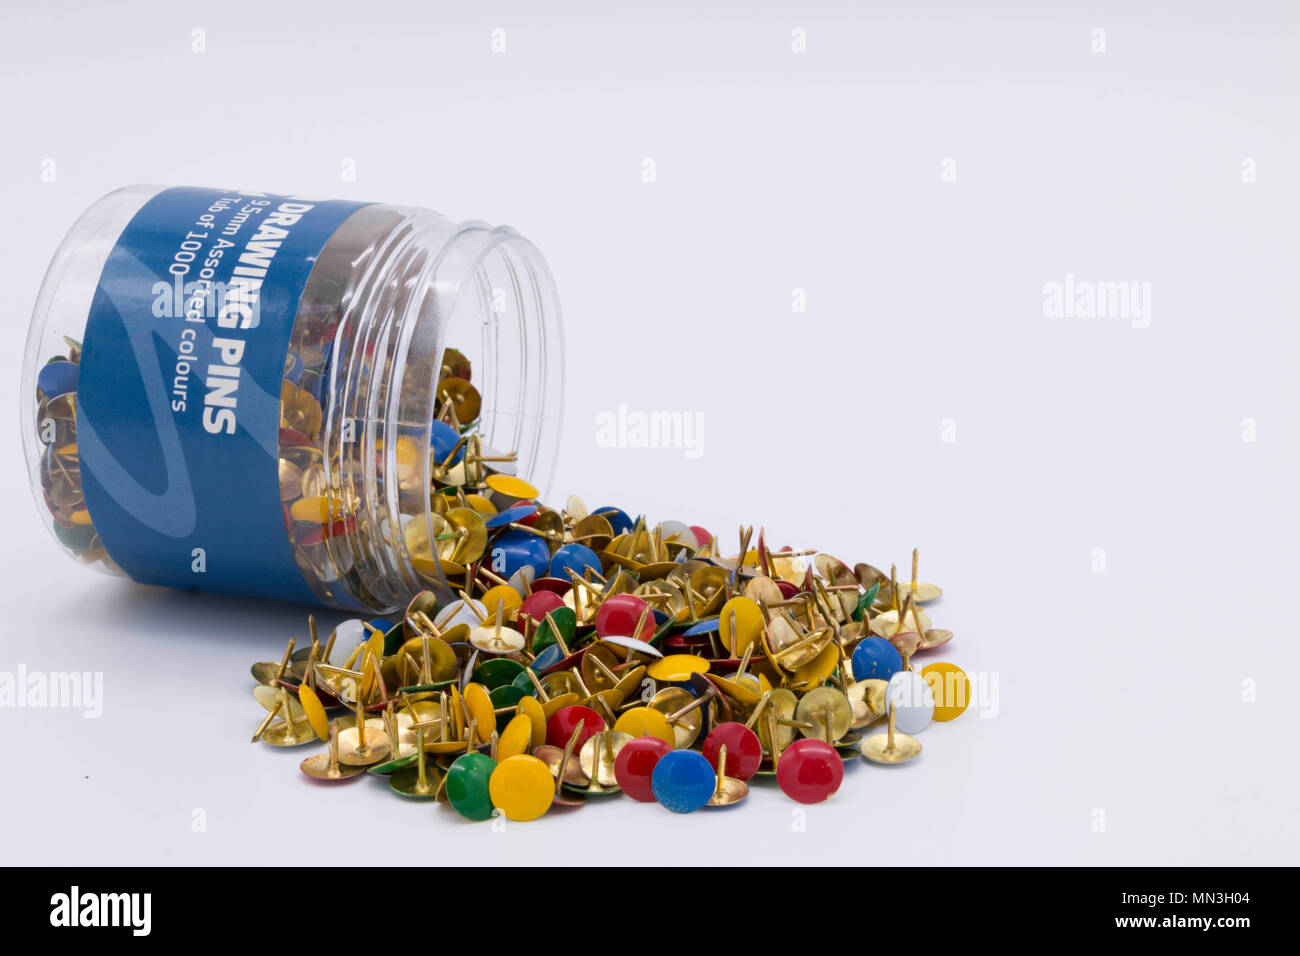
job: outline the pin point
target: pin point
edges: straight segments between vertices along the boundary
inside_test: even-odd
[[[563,749],[544,744],[535,749],[534,755],[546,765],[554,780],[552,798],[553,805],[571,807],[584,805],[586,801],[585,791],[590,787],[591,781],[582,771],[575,753],[577,739],[582,732],[583,726],[580,722],[567,741]]]
[[[676,813],[690,813],[705,807],[713,797],[717,786],[715,771],[704,756],[692,750],[676,750],[663,756],[654,767],[651,778],[651,786],[655,799],[664,807]]]
[[[253,664],[250,670],[253,677],[259,684],[271,685],[284,676],[294,650],[296,639],[290,638],[286,646],[282,659],[278,664],[274,662],[261,662]]]
[[[487,541],[487,531],[484,520],[475,509],[464,507],[450,508],[441,516],[446,528],[437,537],[435,552],[441,561],[464,565],[475,562],[483,555]]]
[[[287,682],[281,681],[274,686],[266,685],[258,685],[253,688],[253,698],[270,713],[278,717],[282,708],[284,699],[284,691],[290,686]],[[289,693],[288,698],[290,715],[295,722],[305,718],[305,713],[297,698]]]
[[[517,619],[525,630],[529,627],[537,627],[547,614],[565,607],[563,598],[559,595],[552,592],[542,590],[534,592],[522,601],[516,613]],[[533,645],[536,649],[536,640]]]
[[[499,605],[502,611],[504,620],[514,621],[524,599],[515,589],[506,584],[497,584],[483,593],[482,602],[489,617],[494,616]]]
[[[902,585],[903,597],[909,594],[914,597],[916,603],[926,603],[938,599],[942,594],[942,590],[936,585],[918,580],[919,549],[913,549],[912,562],[911,581]]]
[[[524,522],[537,513],[537,506],[532,503],[519,503],[485,518],[485,525],[488,530],[492,531]]]

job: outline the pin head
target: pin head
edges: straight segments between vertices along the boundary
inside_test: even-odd
[[[532,721],[526,714],[518,713],[507,723],[499,738],[497,746],[497,756],[499,761],[503,761],[512,756],[527,753],[531,746],[532,736]]]
[[[856,647],[852,656],[852,669],[855,680],[880,679],[888,680],[902,669],[902,657],[896,648],[885,638],[873,635],[865,638]]]
[[[935,708],[935,699],[929,683],[921,675],[911,671],[901,671],[890,678],[886,694],[886,704],[894,709],[897,729],[905,734],[916,734],[924,730],[931,722]]]
[[[655,621],[652,615],[645,616],[640,633],[634,633],[648,606],[645,600],[635,594],[614,594],[604,600],[597,611],[595,619],[596,633],[603,638],[611,636],[632,637],[645,641],[654,635]]]
[[[512,529],[501,533],[492,541],[491,550],[492,562],[494,571],[504,577],[509,578],[522,568],[530,567],[538,574],[544,574],[549,568],[551,554],[545,538],[527,531]]]
[[[713,796],[716,786],[715,770],[701,753],[689,750],[676,750],[661,757],[655,766],[651,778],[651,787],[656,800],[667,809],[677,813],[689,813],[700,809],[706,805]]]
[[[503,474],[495,474],[486,476],[485,482],[491,490],[507,499],[535,499],[539,493],[538,489],[522,479],[517,477]]]
[[[431,457],[437,462],[449,466],[457,465],[464,459],[465,445],[461,440],[460,433],[450,425],[439,420],[434,420],[431,424],[431,440],[430,449]]]
[[[720,611],[718,621],[720,637],[724,646],[735,656],[742,656],[751,645],[761,637],[764,626],[764,618],[759,604],[752,597],[741,595],[732,598],[723,605]]]
[[[601,563],[598,555],[585,544],[573,543],[560,547],[551,558],[548,571],[551,577],[564,579],[570,571],[582,576],[590,569],[600,573]]]
[[[565,607],[563,598],[559,595],[549,591],[540,590],[534,592],[522,601],[517,611],[517,616],[523,627],[523,621],[533,626],[540,626],[548,613],[557,611]]]
[[[307,684],[302,684],[298,690],[298,698],[304,714],[313,730],[319,739],[323,740],[329,737],[329,723],[325,709],[316,693]]]
[[[547,743],[553,746],[563,747],[578,725],[583,724],[575,746],[578,750],[596,733],[603,731],[606,727],[605,719],[593,709],[580,705],[571,705],[560,709],[551,715],[547,723]]]
[[[822,802],[837,791],[843,779],[843,759],[833,747],[821,740],[805,738],[792,743],[781,755],[777,770],[778,783],[785,794],[800,803],[811,804]]]
[[[709,669],[709,660],[696,655],[684,654],[667,655],[655,661],[648,666],[648,675],[656,680],[673,683],[688,682],[693,674],[705,674]]]
[[[852,722],[852,707],[847,697],[835,687],[823,686],[809,691],[800,700],[794,713],[797,721],[811,726],[799,727],[804,736],[820,739],[832,744],[849,732]]]
[[[746,782],[756,773],[762,761],[762,747],[757,735],[743,724],[736,722],[725,722],[717,725],[711,730],[702,748],[704,757],[717,770],[721,751],[725,749],[726,757],[725,776]]]
[[[490,793],[490,779],[497,764],[486,754],[474,752],[459,756],[447,772],[445,782],[445,793],[453,808],[462,816],[470,820],[481,821],[491,818],[494,808]],[[548,785],[552,782],[548,771]]]
[[[929,685],[935,701],[933,720],[940,722],[950,721],[961,715],[967,707],[971,696],[969,679],[963,670],[955,664],[944,662],[938,662],[922,667],[921,675]]]
[[[543,815],[551,807],[555,788],[554,779],[546,764],[536,757],[524,754],[518,754],[503,759],[491,773],[489,781],[489,796],[493,805],[501,810],[507,819],[514,821],[530,821]]]
[[[614,726],[615,731],[627,734],[634,738],[639,738],[648,736],[657,738],[671,746],[675,741],[674,731],[663,713],[651,707],[645,706],[628,709],[620,714]]]
[[[656,798],[651,783],[653,772],[661,758],[673,752],[672,745],[657,737],[643,736],[628,742],[618,754],[615,763],[616,782],[623,791],[634,799],[643,802],[654,802]]]

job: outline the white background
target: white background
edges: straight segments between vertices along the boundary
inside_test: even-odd
[[[5,4],[0,25],[0,304],[7,330],[0,368],[12,387],[0,422],[1,488],[11,510],[0,537],[0,670],[103,671],[105,713],[0,709],[6,863],[260,863],[270,846],[292,847],[295,863],[334,863],[359,832],[400,833],[408,848],[463,862],[585,862],[597,846],[621,862],[1102,863],[1295,863],[1296,849],[1297,252],[1297,15],[1292,3],[1215,3],[574,4],[490,3],[249,3]],[[921,547],[923,575],[947,590],[932,614],[957,637],[941,654],[997,688],[996,707],[926,731],[924,757],[906,768],[850,767],[841,792],[794,827],[793,805],[769,785],[731,812],[680,817],[624,799],[496,832],[436,807],[397,800],[375,779],[326,792],[295,771],[301,755],[246,743],[258,719],[246,667],[305,631],[303,609],[147,589],[84,570],[59,552],[34,510],[18,445],[20,348],[44,268],[64,232],[94,198],[130,182],[225,186],[393,201],[516,226],[545,250],[561,289],[568,335],[568,422],[555,491],[711,527],[730,542],[740,521],[766,526],[771,539],[886,566]],[[618,407],[702,413],[704,452],[596,447],[595,417]],[[1151,283],[1151,321],[1047,318],[1043,286],[1066,278]],[[807,312],[792,313],[793,289],[806,289]]]

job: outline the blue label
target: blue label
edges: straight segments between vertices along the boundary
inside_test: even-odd
[[[287,536],[278,478],[280,395],[289,340],[303,290],[317,256],[337,227],[363,204],[194,188],[173,188],[157,194],[132,218],[106,261],[91,307],[82,351],[77,404],[77,439],[85,497],[91,520],[108,555],[136,581],[318,604],[295,562]]]

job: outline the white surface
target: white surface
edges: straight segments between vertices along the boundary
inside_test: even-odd
[[[37,519],[21,463],[13,392],[0,424],[5,499],[13,503],[0,557],[0,669],[103,671],[103,718],[56,710],[0,710],[0,735],[12,748],[1,798],[6,863],[255,862],[270,843],[293,843],[297,861],[334,862],[332,844],[305,836],[364,819],[397,825],[411,845],[486,863],[573,861],[575,846],[619,846],[626,862],[901,860],[919,863],[1294,863],[1297,856],[1295,726],[1297,457],[1297,10],[1286,3],[1071,5],[1050,13],[1043,3],[842,5],[592,6],[544,18],[535,4],[316,4],[297,17],[275,4],[6,5],[0,35],[0,278],[9,343],[0,360],[16,391],[20,347],[42,272],[64,231],[92,199],[126,182],[229,185],[430,205],[452,216],[513,223],[547,253],[567,309],[570,424],[555,492],[707,525],[730,539],[739,521],[766,524],[771,542],[814,546],[886,567],[921,546],[923,575],[947,590],[932,616],[956,638],[931,656],[998,680],[998,714],[927,728],[922,758],[906,767],[851,766],[839,795],[797,821],[797,806],[765,787],[737,810],[682,818],[626,799],[497,831],[389,795],[377,780],[325,792],[296,773],[300,756],[246,743],[259,718],[246,669],[304,629],[301,609],[140,588],[82,570],[58,551]],[[1151,282],[1152,321],[1045,318],[1043,285],[1066,278]],[[595,417],[619,407],[703,413],[703,451],[598,448]],[[192,29],[206,29],[207,53],[191,53]],[[807,53],[791,52],[792,29],[807,30]],[[806,289],[807,313],[791,314],[794,288]],[[1242,159],[1256,160],[1258,182],[1241,182]],[[1106,29],[1107,53],[1089,52],[1096,27]],[[339,181],[344,159],[356,159],[357,183]],[[956,159],[957,182],[940,182],[944,158]],[[491,53],[493,28],[505,29],[507,52]],[[643,159],[655,159],[657,182],[641,182]],[[41,182],[42,160],[53,158],[58,180]]]

